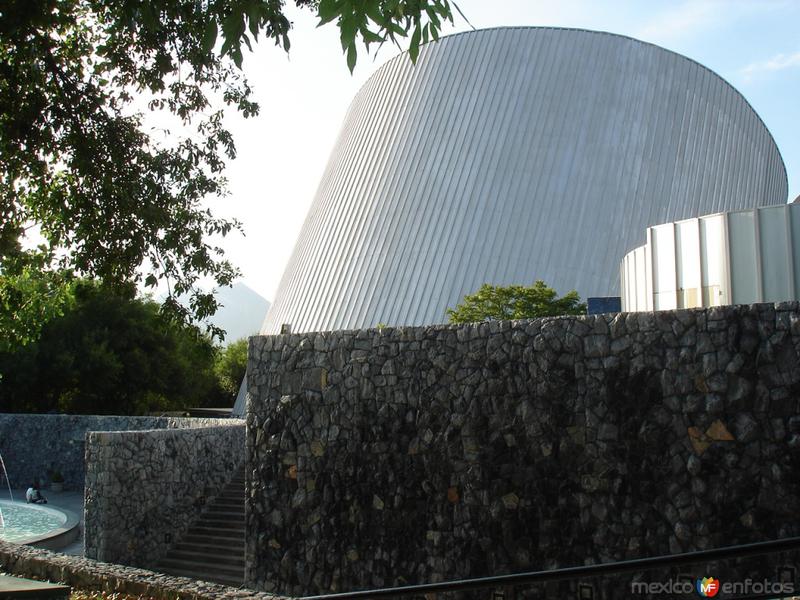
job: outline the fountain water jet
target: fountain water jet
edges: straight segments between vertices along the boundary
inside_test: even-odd
[[[10,481],[8,477],[7,472],[4,461],[0,453],[0,467],[2,467],[3,473],[5,477],[7,483],[9,494],[10,500],[13,504],[13,495],[10,484]],[[5,528],[5,522],[3,517],[2,510],[0,510],[0,527]]]

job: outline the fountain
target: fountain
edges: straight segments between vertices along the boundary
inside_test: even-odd
[[[13,503],[13,495],[10,484],[10,481],[8,477],[7,472],[2,455],[0,452],[0,467],[2,467],[3,473],[5,477],[7,483],[10,499]]]
[[[5,479],[9,494],[10,501],[0,500],[0,540],[20,544],[28,544],[51,549],[59,549],[71,543],[78,535],[79,517],[68,510],[23,503],[15,503],[9,479],[3,458],[0,453],[0,468]],[[5,508],[5,516],[2,509]]]
[[[10,484],[3,458],[0,452],[0,467],[2,467],[3,473],[5,477],[7,483],[9,494],[10,500],[13,504],[13,495]],[[5,528],[5,522],[1,508],[0,510],[0,527]]]

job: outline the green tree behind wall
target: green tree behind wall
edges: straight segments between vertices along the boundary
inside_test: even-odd
[[[231,405],[237,394],[240,385],[245,375],[247,363],[248,342],[247,338],[242,338],[218,350],[214,366],[214,373],[224,399],[228,399]],[[223,406],[228,404],[220,404]]]
[[[39,339],[26,345],[0,352],[0,406],[9,411],[97,414],[143,414],[156,411],[182,410],[191,406],[217,405],[225,399],[214,372],[217,350],[209,338],[194,327],[166,319],[155,302],[137,297],[133,286],[109,288],[95,282],[79,281],[74,284],[74,289],[60,316],[55,316],[43,325]]]
[[[580,302],[580,298],[576,291],[571,291],[560,298],[555,290],[549,287],[542,280],[538,280],[531,286],[512,285],[508,286],[496,286],[485,283],[477,292],[465,296],[455,309],[447,309],[447,315],[450,323],[465,323],[492,320],[507,320],[566,315],[580,315],[586,313],[586,305]]]

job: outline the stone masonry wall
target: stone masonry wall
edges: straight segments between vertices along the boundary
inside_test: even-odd
[[[539,319],[528,321],[319,333],[251,338],[247,422],[247,584],[286,594],[312,594],[580,565],[711,548],[800,534],[800,305],[788,303],[682,311]],[[765,577],[775,576],[775,561],[765,560],[753,568]],[[629,597],[625,587],[599,597]]]
[[[275,596],[182,577],[171,576],[142,569],[100,562],[82,557],[72,556],[37,548],[0,541],[0,574],[5,574],[65,584],[82,591],[85,598],[96,596],[90,592],[104,592],[119,597],[129,598],[133,597],[152,600],[283,600]]]
[[[58,469],[64,477],[64,488],[74,490],[83,490],[85,473],[84,461],[86,433],[90,431],[113,431],[200,427],[211,426],[226,422],[226,419],[81,415],[17,414],[0,413],[0,454],[4,458],[12,488],[26,488],[35,480],[47,483],[50,470]]]
[[[202,428],[114,432],[92,432],[87,435],[86,456],[85,515],[85,556],[94,559],[140,567],[150,566],[158,561],[199,515],[206,501],[213,497],[244,463],[244,423],[236,420],[226,420],[224,425]]]

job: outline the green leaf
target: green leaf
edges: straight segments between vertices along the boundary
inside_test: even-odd
[[[362,38],[367,45],[370,43],[382,43],[384,40],[384,38],[372,31],[366,28],[362,28],[360,31]]]
[[[243,62],[243,55],[241,49],[241,47],[237,45],[237,46],[233,47],[231,51],[231,56],[238,69],[241,69]]]
[[[411,38],[408,52],[411,59],[412,63],[416,63],[417,58],[419,53],[419,49],[421,34],[421,28],[418,21]]]
[[[436,27],[431,26],[430,28],[431,36],[434,41],[438,41],[439,39],[439,29]]]
[[[213,18],[207,22],[204,33],[202,44],[202,49],[204,53],[210,52],[214,47],[216,43],[218,32],[218,27],[216,22]]]
[[[426,11],[432,27],[438,29],[441,27],[441,23],[435,11],[431,8],[427,8]]]
[[[347,65],[352,75],[357,61],[357,51],[356,44],[354,43],[348,47],[347,52]]]
[[[234,44],[233,38],[228,38],[226,37],[220,50],[220,55],[223,56],[227,55],[231,50]]]
[[[342,17],[339,24],[340,28],[340,37],[343,50],[346,50],[351,46],[355,44],[355,39],[359,23],[355,14],[349,14]]]
[[[264,5],[258,0],[251,0],[251,1],[247,8],[247,14],[249,22],[249,29],[255,40],[257,40],[258,35],[261,24],[261,20],[264,8]]]
[[[341,10],[343,4],[342,0],[320,0],[318,11],[318,14],[320,21],[317,26],[321,26],[331,21],[340,16]]]
[[[366,16],[378,25],[383,26],[386,20],[384,16],[380,10],[380,0],[368,0],[364,7],[364,12]]]
[[[386,25],[386,28],[389,33],[403,37],[407,34],[407,31],[400,26],[400,25],[393,21],[389,21]]]

